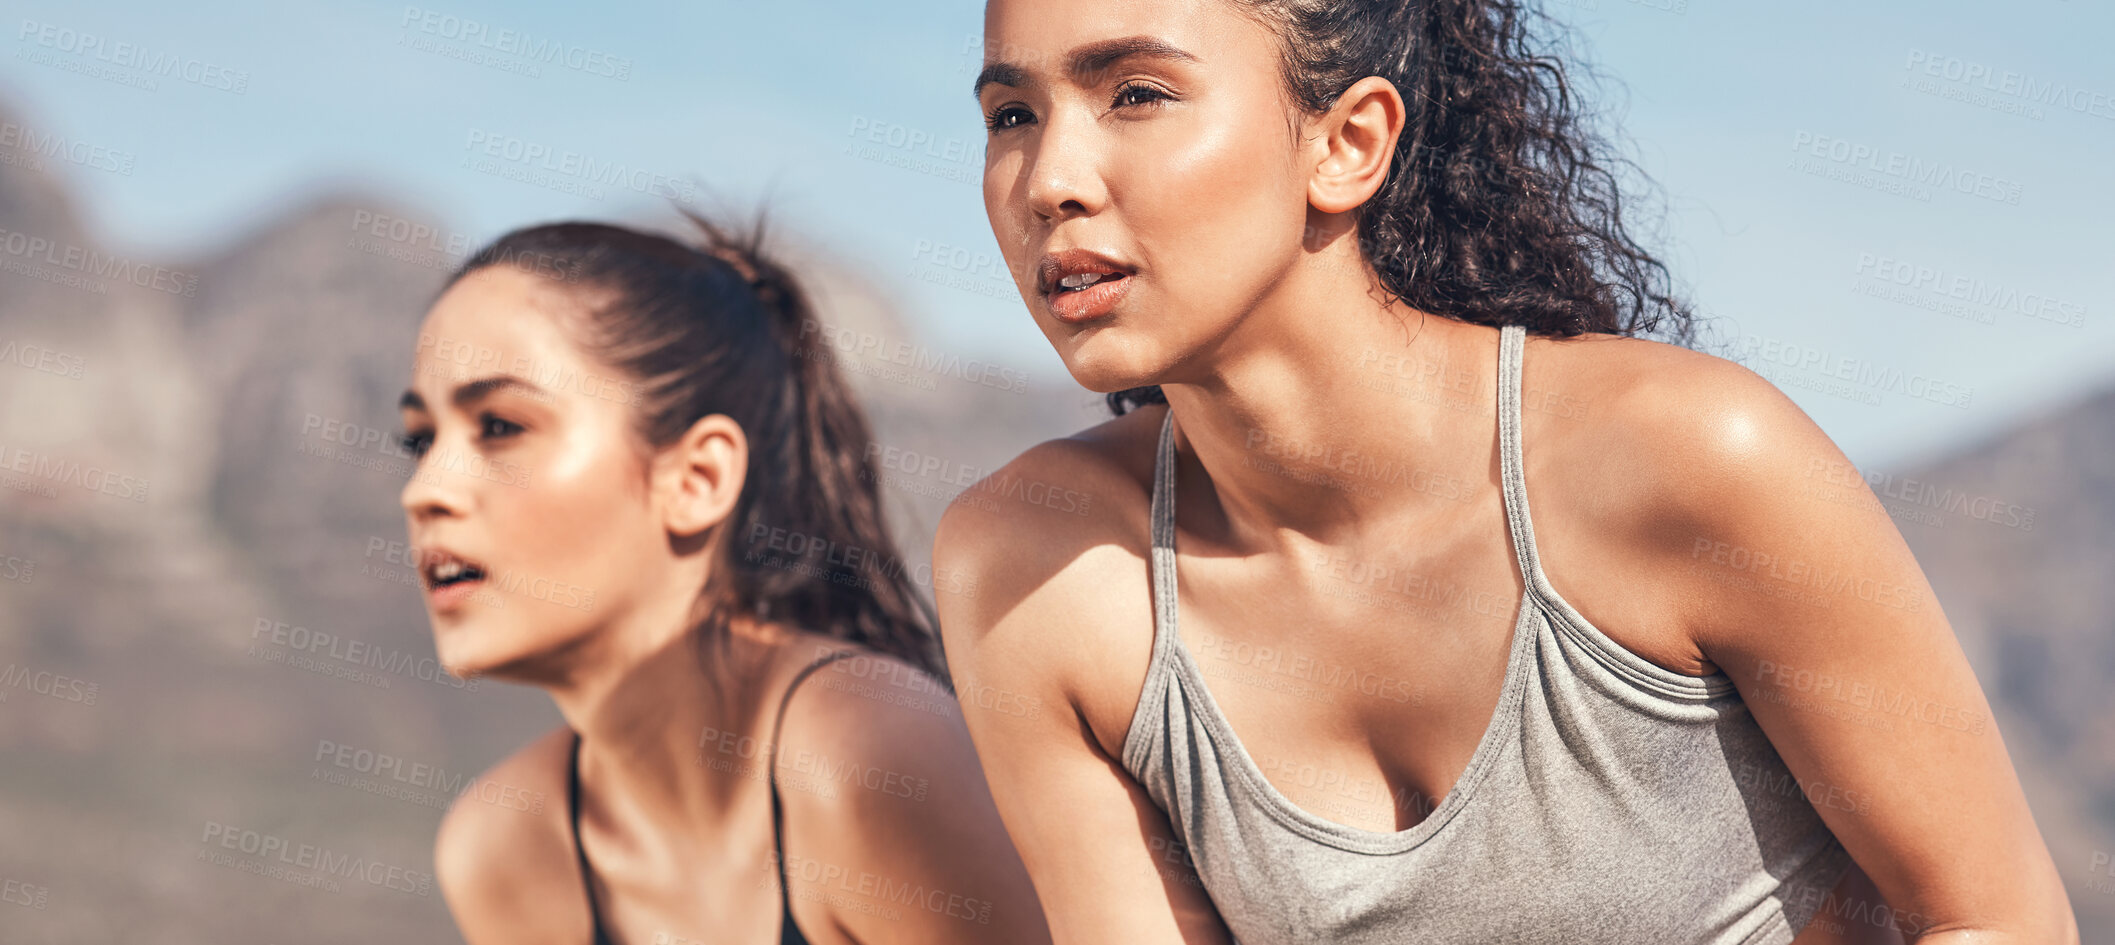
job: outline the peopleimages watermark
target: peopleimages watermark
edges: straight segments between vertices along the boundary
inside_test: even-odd
[[[1960,99],[1969,103],[2004,111],[2019,113],[2037,119],[2042,117],[2037,105],[2062,108],[2093,117],[2115,121],[2115,95],[2007,69],[1997,69],[1983,63],[1915,48],[1907,52],[1903,68],[1915,76],[1943,79],[1966,89],[1987,91],[2018,100],[2019,105],[1995,101],[1979,96]],[[1911,87],[1937,95],[1935,82]]]
[[[2115,895],[2115,859],[2111,859],[2110,851],[2095,850],[2091,855],[2088,870],[2088,874],[2099,873],[2103,876],[2088,876],[2088,889],[2099,894]]]
[[[1830,700],[1847,706],[1932,725],[1973,735],[1981,735],[1986,731],[1988,720],[1972,709],[1948,705],[1879,684],[1843,677],[1827,671],[1789,666],[1770,660],[1759,660],[1756,665],[1754,679],[1780,689]]]
[[[1066,486],[972,466],[934,454],[869,442],[866,451],[867,468],[885,484],[910,493],[968,503],[987,511],[997,510],[997,498],[1035,505],[1082,516],[1089,514],[1093,495]],[[915,480],[921,479],[952,487],[957,491],[921,488]]]
[[[370,535],[366,539],[366,548],[361,567],[361,576],[424,591],[425,583],[418,573],[417,554],[405,544]],[[475,583],[469,599],[490,608],[505,608],[507,600],[482,581]],[[389,567],[392,563],[399,567]]]
[[[1289,691],[1312,698],[1326,688],[1354,691],[1396,703],[1422,705],[1422,696],[1408,679],[1395,677],[1368,667],[1353,666],[1287,648],[1262,645],[1206,634],[1200,636],[1193,652],[1200,657],[1208,657],[1228,666],[1228,671],[1206,675],[1221,675],[1274,691]],[[1247,668],[1262,676],[1237,675],[1233,667]],[[1277,684],[1278,679],[1310,684],[1303,686],[1288,686]]]
[[[311,843],[291,841],[284,837],[207,819],[195,859],[296,884],[340,891],[336,880],[361,881],[375,887],[427,898],[435,886],[433,873],[409,869]],[[258,859],[241,859],[222,851],[232,850]],[[292,872],[288,867],[309,871],[305,874]]]
[[[1421,611],[1445,625],[1465,614],[1493,620],[1505,619],[1517,602],[1513,596],[1461,584],[1453,580],[1391,564],[1326,552],[1316,552],[1308,557],[1307,568],[1346,585],[1334,593],[1367,606],[1407,611]]]
[[[1781,766],[1762,766],[1742,759],[1735,770],[1736,784],[1787,799],[1798,798],[1817,808],[1825,808],[1861,814],[1869,813],[1873,798],[1872,793],[1818,781],[1802,782]]]
[[[1895,394],[1963,410],[1971,406],[1975,389],[1937,376],[1848,355],[1811,344],[1744,332],[1732,319],[1720,317],[1713,321],[1729,323],[1733,344],[1727,356],[1777,386],[1810,389],[1874,406],[1883,404],[1883,394]]]
[[[531,471],[509,460],[489,458],[479,453],[454,449],[428,450],[422,455],[413,455],[402,436],[383,429],[309,413],[304,416],[301,441],[297,445],[297,454],[336,461],[357,468],[372,469],[394,477],[430,484],[439,483],[442,473],[458,473],[480,479],[525,489],[532,485]]]
[[[1805,476],[1825,485],[1853,489],[1862,482],[1877,498],[1898,500],[1916,509],[1933,510],[2024,531],[2034,530],[2037,509],[1992,496],[1981,495],[1923,480],[1870,470],[1860,470],[1851,463],[1815,456],[1809,460]]]
[[[886,338],[873,332],[837,327],[810,318],[803,321],[799,335],[802,341],[814,341],[821,349],[835,354],[867,358],[933,375],[943,375],[999,391],[1019,394],[1027,391],[1028,377],[1025,372],[989,361],[938,351],[921,344]],[[838,358],[838,363],[856,366],[859,362]],[[921,389],[933,389],[929,384]]]
[[[786,855],[782,865],[774,852],[765,863],[766,873],[758,882],[759,888],[776,888],[781,867],[787,878],[798,885],[788,891],[794,898],[815,899],[833,895],[833,890],[848,893],[867,901],[850,900],[847,906],[877,910],[883,918],[896,919],[901,915],[884,903],[989,925],[993,901],[969,897],[914,881],[904,881],[863,869],[856,869],[812,857]]]
[[[43,131],[12,121],[0,121],[0,147],[9,151],[0,153],[0,163],[33,171],[46,170],[38,158],[62,161],[85,169],[105,171],[125,176],[132,175],[137,165],[136,153],[68,138],[61,134]]]
[[[1470,501],[1476,494],[1472,484],[1452,473],[1420,467],[1321,440],[1302,440],[1274,431],[1252,427],[1245,430],[1243,465],[1308,483],[1371,496],[1381,493],[1376,483],[1391,486],[1406,485],[1414,491],[1452,501]],[[1341,480],[1330,473],[1343,473]]]
[[[825,583],[870,588],[877,578],[885,580],[907,575],[913,583],[936,593],[943,593],[974,598],[978,584],[961,570],[909,564],[900,557],[823,537],[759,522],[749,526],[742,561],[757,566],[785,569]]]
[[[1802,595],[1807,603],[1824,605],[1848,595],[1856,599],[1913,613],[1921,610],[1925,602],[1909,585],[1880,580],[1832,567],[1823,567],[1800,559],[1701,536],[1694,539],[1690,572],[1710,576],[1722,573],[1728,577],[1760,577],[1779,587],[1804,592],[1811,589],[1812,595]],[[1716,570],[1699,570],[1703,563],[1717,565]],[[1773,585],[1751,585],[1767,593]]]
[[[942,179],[972,185],[982,184],[983,143],[956,137],[939,138],[930,132],[895,123],[854,116],[850,125],[844,155]]]
[[[1787,909],[1800,909],[1812,916],[1809,926],[1827,929],[1837,935],[1845,935],[1847,922],[1898,932],[1906,938],[1931,927],[1933,920],[1921,913],[1900,910],[1873,898],[1851,895],[1833,896],[1828,888],[1811,883],[1801,883],[1787,887],[1784,897]]]
[[[119,499],[146,502],[149,484],[146,478],[122,473],[99,466],[64,459],[23,447],[0,443],[0,487],[39,494],[47,498],[56,498],[57,492],[53,485],[68,486]],[[31,478],[24,479],[9,473],[18,473]]]
[[[549,145],[506,134],[475,128],[468,130],[462,166],[480,173],[599,200],[604,196],[604,186],[691,204],[697,200],[696,185],[691,181]]]
[[[2021,182],[1886,149],[1802,129],[1794,131],[1792,149],[1795,153],[1786,167],[1806,173],[1928,202],[1934,190],[1951,191],[2014,206],[2021,204],[2023,189]]]
[[[911,257],[914,263],[905,270],[912,278],[991,299],[1017,303],[1023,298],[1015,276],[1003,257],[992,251],[957,245],[920,237],[913,242]]]
[[[818,673],[818,684],[828,689],[867,699],[884,704],[948,718],[958,717],[958,704],[939,680],[894,659],[857,655],[851,658],[831,660]],[[1020,707],[1009,694],[986,693],[987,700],[999,696],[1005,700],[1009,712]],[[818,658],[829,651],[829,646],[817,645],[814,652]]]
[[[761,781],[769,776],[768,767],[774,765],[781,771],[779,780],[801,790],[833,798],[839,786],[854,787],[905,800],[924,802],[930,793],[929,779],[870,764],[854,758],[836,758],[811,748],[786,749],[739,732],[722,730],[709,726],[702,729],[698,741],[699,761],[712,770]]]
[[[364,208],[352,210],[351,235],[346,246],[369,254],[441,272],[454,272],[478,246],[467,233],[443,230],[432,225]],[[492,260],[554,281],[573,282],[582,272],[575,259],[539,251],[515,248],[496,253]]]
[[[1871,253],[1860,252],[1854,270],[1856,274],[1874,282],[1887,284],[1939,299],[1953,300],[1993,311],[2003,311],[2071,327],[2082,327],[2087,308],[2084,304],[1942,268]],[[1977,312],[1955,312],[1941,309],[1942,313],[1955,315],[1986,324],[1993,324],[1996,319]],[[1869,291],[1862,294],[1876,295],[1918,307],[1929,307],[1913,297],[1897,298]]]
[[[358,682],[383,689],[392,688],[392,675],[466,691],[476,691],[482,681],[477,675],[455,676],[435,659],[391,648],[265,617],[257,617],[252,630],[252,643],[245,655],[268,662],[283,662],[292,667]]]
[[[81,378],[85,365],[86,357],[35,344],[10,340],[0,344],[0,363],[12,364],[28,370],[70,378]]]
[[[627,83],[633,71],[633,61],[601,50],[543,37],[534,37],[515,29],[492,26],[481,21],[408,5],[401,15],[399,45],[498,69],[540,77],[542,65],[554,65],[583,73]],[[437,40],[463,44],[460,48],[441,45]]]
[[[545,792],[511,785],[391,754],[324,739],[319,741],[313,755],[310,779],[444,810],[455,800],[465,798],[503,809],[532,814],[543,812],[547,799]]]
[[[594,611],[596,590],[553,578],[527,573],[516,569],[496,566],[487,568],[481,588],[516,597],[587,612]],[[435,555],[408,544],[371,536],[367,540],[367,554],[370,559],[379,551],[385,562],[403,566],[416,573]]]
[[[159,89],[159,79],[176,79],[210,89],[242,94],[247,92],[250,73],[207,60],[151,48],[129,41],[110,41],[107,37],[24,17],[18,31],[18,40],[34,45],[18,50],[17,58],[90,77],[152,91]]]
[[[523,354],[511,354],[470,340],[421,332],[414,353],[426,356],[428,375],[445,375],[454,380],[468,379],[475,371],[490,371],[521,379],[543,388],[543,392],[523,391],[525,395],[543,402],[550,402],[549,392],[576,393],[582,396],[633,406],[644,400],[644,386],[623,376],[585,371],[566,364]]]
[[[1442,360],[1419,359],[1402,352],[1389,352],[1369,347],[1361,352],[1357,361],[1359,383],[1366,388],[1464,412],[1474,412],[1481,403],[1474,385],[1475,373]]]
[[[1393,813],[1410,812],[1420,821],[1437,810],[1438,801],[1408,785],[1391,790],[1383,778],[1347,776],[1344,771],[1294,759],[1265,756],[1257,759],[1259,769],[1276,787],[1295,786],[1311,793],[1300,802],[1303,809],[1313,805],[1314,812],[1331,815],[1330,819],[1356,820],[1374,815],[1374,805],[1385,802],[1391,806],[1389,829],[1393,829]]]
[[[49,888],[9,878],[0,883],[0,903],[26,907],[41,910],[46,908],[49,898]]]
[[[143,264],[120,255],[108,254],[65,241],[0,228],[0,252],[24,265],[39,263],[55,267],[76,278],[65,283],[77,287],[90,287],[87,277],[112,280],[187,298],[195,296],[198,278],[195,274],[163,266]]]
[[[47,669],[41,669],[12,663],[0,672],[0,703],[8,702],[11,691],[20,690],[62,701],[94,706],[100,690],[99,684]]]

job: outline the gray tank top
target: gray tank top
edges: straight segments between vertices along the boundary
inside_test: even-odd
[[[1297,807],[1272,785],[1235,736],[1177,631],[1172,413],[1162,426],[1152,499],[1151,581],[1155,614],[1154,649],[1124,745],[1122,763],[1166,814],[1222,918],[1243,945],[1330,943],[1655,943],[1665,945],[1783,945],[1809,921],[1850,863],[1723,672],[1701,678],[1668,671],[1627,650],[1591,625],[1552,588],[1538,565],[1522,475],[1520,420],[1522,327],[1501,331],[1497,405],[1504,507],[1513,549],[1526,583],[1497,709],[1459,781],[1422,821],[1403,831],[1375,832],[1329,821]]]

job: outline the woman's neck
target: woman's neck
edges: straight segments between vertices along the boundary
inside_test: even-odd
[[[1161,385],[1174,412],[1181,445],[1192,451],[1209,476],[1204,504],[1222,513],[1225,538],[1240,548],[1284,548],[1294,532],[1310,543],[1334,543],[1367,530],[1376,520],[1407,521],[1454,507],[1482,480],[1495,430],[1490,384],[1496,356],[1491,329],[1419,311],[1399,301],[1387,305],[1368,285],[1365,269],[1327,253],[1308,258],[1257,305],[1198,378]]]
[[[750,620],[738,618],[724,650],[731,660],[717,673],[708,673],[689,608],[663,604],[660,613],[637,611],[619,616],[578,653],[564,682],[547,686],[564,719],[582,737],[581,778],[598,786],[596,805],[615,821],[697,827],[686,836],[709,836],[763,786],[770,760],[764,744],[770,733],[757,731],[773,645],[759,640]],[[738,746],[731,752],[719,751],[724,743]]]

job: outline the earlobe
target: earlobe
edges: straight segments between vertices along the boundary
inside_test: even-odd
[[[1348,88],[1323,120],[1319,141],[1322,149],[1310,180],[1308,198],[1314,209],[1327,213],[1345,213],[1367,202],[1384,182],[1405,121],[1404,103],[1392,83],[1378,76],[1367,76]]]

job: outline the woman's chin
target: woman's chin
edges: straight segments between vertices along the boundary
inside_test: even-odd
[[[1069,373],[1081,387],[1098,394],[1107,394],[1157,384],[1157,376],[1125,360],[1102,357],[1075,351],[1071,357],[1063,359]]]
[[[463,626],[442,631],[436,638],[436,659],[448,673],[459,678],[484,677],[507,678],[510,668],[519,663],[527,654],[515,652],[515,648],[502,648],[494,645],[495,641],[481,638],[491,634]]]

